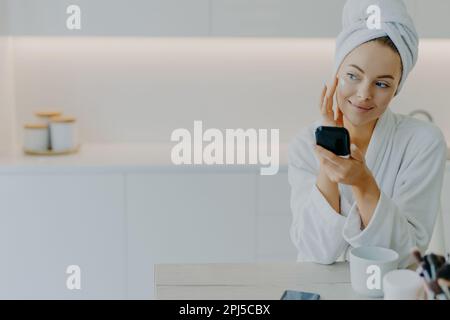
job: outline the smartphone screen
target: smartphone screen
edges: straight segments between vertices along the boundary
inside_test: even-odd
[[[346,128],[340,127],[333,127],[321,126],[316,129],[315,135],[317,144],[339,156],[350,156],[350,136]]]
[[[319,300],[321,295],[314,293],[300,291],[290,290],[285,290],[281,298],[281,300]]]

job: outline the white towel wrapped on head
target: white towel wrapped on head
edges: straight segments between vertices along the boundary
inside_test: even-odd
[[[344,58],[354,49],[365,42],[381,37],[388,36],[393,42],[397,48],[401,57],[403,68],[402,76],[396,94],[400,91],[409,72],[413,69],[418,57],[418,45],[419,39],[413,22],[407,11],[406,7],[402,0],[348,0],[344,6],[342,19],[343,29],[337,38],[336,46],[334,72],[336,74]],[[370,15],[366,10],[372,5],[377,5],[380,9],[380,18],[381,22],[380,29],[370,29],[366,23]]]

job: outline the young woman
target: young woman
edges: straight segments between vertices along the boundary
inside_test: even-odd
[[[389,111],[389,103],[400,90],[407,76],[417,61],[418,49],[418,39],[414,25],[401,0],[379,0],[374,2],[381,8],[381,29],[371,29],[367,27],[367,8],[375,1],[349,0],[343,8],[343,30],[337,39],[335,63],[334,82],[330,87],[324,86],[319,104],[322,119],[304,130],[291,142],[289,153],[289,182],[291,186],[291,207],[293,215],[291,238],[298,250],[298,260],[329,264],[348,254],[348,249],[361,246],[379,246],[394,249],[400,256],[400,268],[411,264],[410,255],[412,247],[419,247],[423,252],[428,246],[440,205],[440,199],[447,151],[447,147],[441,131],[432,124]],[[351,140],[351,157],[346,160],[315,144],[315,130],[319,125],[332,126],[343,126],[349,131]]]

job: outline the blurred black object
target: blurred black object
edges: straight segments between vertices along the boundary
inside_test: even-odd
[[[433,295],[432,299],[450,300],[449,290],[450,280],[450,261],[443,256],[434,254],[433,253],[423,256],[421,254],[419,248],[413,248],[412,254],[419,266],[418,271],[421,277],[424,278],[426,284],[429,290]]]

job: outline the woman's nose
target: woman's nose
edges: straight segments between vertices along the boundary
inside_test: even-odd
[[[371,89],[370,84],[366,83],[362,83],[360,84],[362,85],[358,86],[357,93],[358,97],[362,100],[366,100],[371,99]]]

